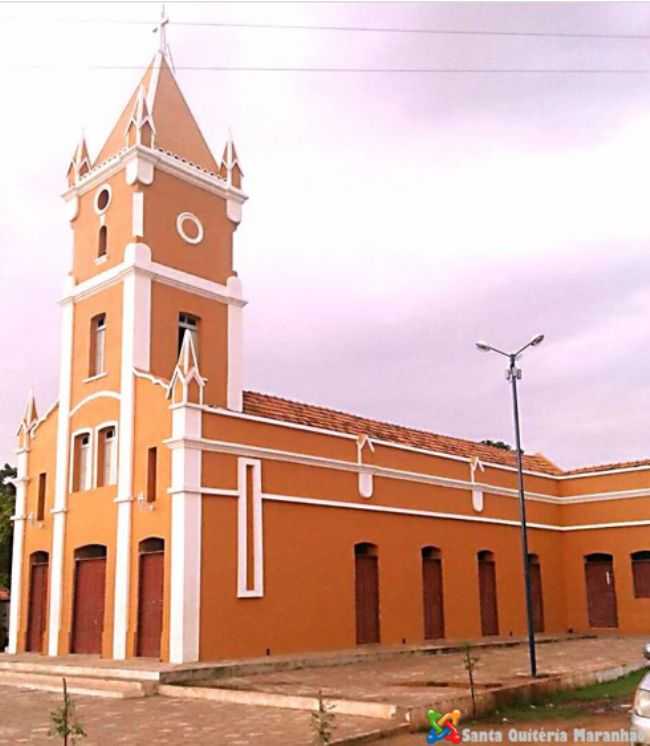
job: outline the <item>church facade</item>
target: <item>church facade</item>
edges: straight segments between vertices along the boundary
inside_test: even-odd
[[[515,455],[498,448],[393,425],[242,389],[243,290],[233,264],[233,240],[246,198],[237,150],[229,139],[220,160],[213,156],[182,94],[164,53],[158,52],[94,161],[82,140],[70,163],[65,200],[73,236],[73,257],[63,296],[58,401],[40,416],[32,394],[19,428],[9,653],[97,654],[118,660],[140,655],[178,663],[351,647],[357,644],[411,644],[440,638],[461,639],[525,634]],[[536,632],[615,630],[625,633],[650,633],[650,461],[611,465],[564,472],[542,455],[524,456]]]

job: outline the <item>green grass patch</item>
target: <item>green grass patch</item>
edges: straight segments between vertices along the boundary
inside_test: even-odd
[[[557,719],[570,719],[579,717],[589,713],[606,710],[632,701],[637,686],[648,670],[644,669],[626,675],[610,682],[591,685],[577,689],[555,692],[542,699],[537,699],[530,702],[520,701],[500,708],[486,717],[487,721],[502,722],[535,721]]]

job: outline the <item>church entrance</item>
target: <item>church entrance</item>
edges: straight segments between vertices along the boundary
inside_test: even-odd
[[[40,551],[31,554],[30,571],[30,580],[29,603],[26,649],[29,652],[43,652],[43,637],[45,629],[47,610],[47,594],[49,563],[49,556],[47,552]]]
[[[140,542],[139,548],[139,575],[137,639],[136,656],[160,658],[163,608],[164,574],[164,540],[157,538],[151,538]]]
[[[106,547],[99,545],[89,545],[76,549],[75,556],[74,592],[71,652],[83,654],[101,654],[105,599]]]

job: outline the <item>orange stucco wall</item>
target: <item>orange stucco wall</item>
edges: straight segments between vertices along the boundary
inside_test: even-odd
[[[477,552],[488,549],[495,556],[500,634],[507,636],[525,632],[516,471],[488,463],[475,477],[484,487],[484,509],[474,509],[469,460],[380,442],[362,452],[363,464],[374,469],[374,491],[370,498],[360,496],[356,438],[255,418],[218,413],[227,403],[228,363],[228,307],[186,283],[152,273],[150,319],[137,318],[138,331],[150,320],[150,377],[138,371],[134,384],[132,479],[122,494],[131,510],[127,655],[137,653],[139,543],[154,536],[165,540],[164,593],[161,656],[167,659],[170,648],[171,510],[172,454],[167,442],[173,430],[166,388],[178,359],[178,316],[183,311],[199,318],[199,369],[206,381],[202,414],[201,537],[200,652],[201,660],[347,647],[355,644],[354,545],[365,541],[378,546],[381,641],[388,644],[414,643],[423,639],[421,549],[435,545],[442,557],[445,629],[447,638],[464,639],[481,636]],[[650,496],[623,494],[630,490],[650,491],[650,469],[565,478],[535,473],[526,474],[531,552],[538,555],[541,568],[546,632],[588,629],[584,556],[597,551],[613,554],[620,632],[650,632],[650,599],[633,598],[630,553],[650,549],[648,526],[616,528],[617,523],[649,520]],[[79,211],[72,223],[74,238],[73,280],[78,284],[121,263],[126,245],[137,239],[150,246],[153,262],[224,285],[233,272],[232,242],[235,224],[228,219],[223,197],[186,180],[187,163],[181,179],[156,165],[153,184],[126,185],[123,169],[79,194]],[[120,422],[123,307],[123,284],[118,281],[74,299],[68,448],[73,432]],[[102,655],[111,657],[117,535],[116,484],[67,494],[60,653],[69,652],[74,592],[74,551],[83,545],[102,544],[108,549]],[[237,597],[238,514],[238,456],[260,460],[262,487],[264,594],[260,599]],[[50,550],[58,413],[56,409],[34,430],[28,459],[27,512],[35,511],[39,473],[48,473],[46,515],[42,525],[26,521],[20,622],[19,648],[24,650],[27,621],[30,553]],[[89,381],[90,321],[98,313],[106,313],[105,374]],[[92,204],[103,184],[110,184],[113,196],[103,218],[108,230],[107,260],[97,263],[97,235],[101,221]],[[183,241],[176,230],[177,215],[187,211],[199,217],[206,235],[197,246]],[[157,447],[157,492],[154,504],[143,503],[147,480],[147,451]],[[144,194],[144,236],[133,236],[133,192],[139,190]],[[63,464],[69,489],[71,453]],[[614,499],[591,498],[612,492]],[[190,399],[198,399],[195,381]]]

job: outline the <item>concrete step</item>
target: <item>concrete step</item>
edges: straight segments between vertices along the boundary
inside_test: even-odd
[[[111,698],[135,698],[149,696],[155,693],[155,685],[148,682],[128,681],[104,678],[103,679],[70,675],[66,673],[67,692],[71,694]],[[7,671],[0,671],[0,686],[12,686],[29,689],[62,693],[62,676],[38,673]]]
[[[159,671],[150,669],[102,666],[80,665],[70,664],[67,659],[64,663],[59,663],[52,659],[43,660],[36,657],[32,661],[16,660],[8,656],[1,656],[0,661],[0,673],[8,672],[26,674],[39,674],[70,678],[77,677],[145,682],[156,683],[159,679]]]

